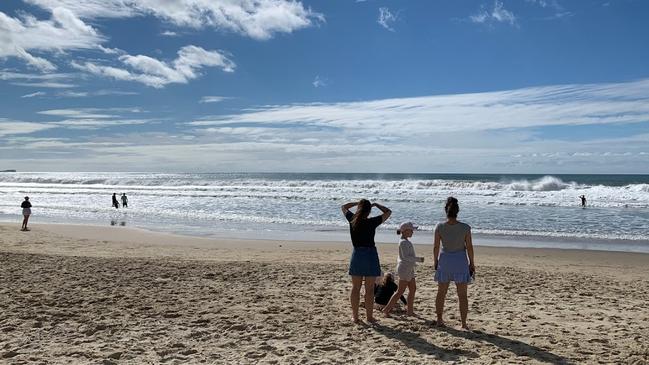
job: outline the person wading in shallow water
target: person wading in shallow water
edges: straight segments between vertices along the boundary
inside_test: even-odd
[[[581,199],[581,205],[582,207],[586,207],[586,203],[587,203],[585,195],[581,195],[579,198]]]
[[[129,207],[128,206],[128,199],[125,193],[123,193],[121,197],[122,202],[122,206],[125,208]]]
[[[116,193],[113,193],[112,198],[112,206],[117,209],[119,208],[119,203],[116,196]]]
[[[349,267],[349,274],[352,278],[352,287],[350,297],[352,312],[352,319],[354,323],[360,323],[358,316],[358,311],[360,299],[360,290],[364,280],[365,292],[365,306],[367,321],[371,323],[376,321],[373,315],[374,290],[375,278],[381,275],[380,263],[374,240],[376,228],[390,217],[391,210],[377,203],[372,204],[367,199],[362,199],[357,203],[346,203],[341,208],[350,226],[350,232],[353,249]],[[379,216],[368,218],[373,206],[383,213]],[[353,213],[348,210],[356,205],[356,211]]]

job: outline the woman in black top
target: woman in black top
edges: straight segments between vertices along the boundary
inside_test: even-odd
[[[350,296],[352,311],[352,318],[355,323],[359,323],[358,314],[358,310],[360,299],[360,289],[364,279],[365,285],[365,307],[368,322],[375,322],[373,315],[374,287],[375,278],[381,275],[380,263],[374,241],[375,231],[378,226],[388,219],[391,214],[391,210],[377,203],[371,204],[368,200],[362,199],[357,203],[347,203],[342,206],[342,211],[350,225],[350,233],[353,246],[353,251],[350,262],[349,273],[352,277],[352,288]],[[368,218],[373,206],[382,211],[382,215],[370,218]],[[355,214],[348,210],[356,205]]]
[[[116,196],[116,193],[113,193],[112,198],[112,206],[115,208],[119,208],[119,204]]]
[[[29,218],[31,214],[31,208],[32,206],[29,200],[29,197],[25,197],[24,200],[21,205],[23,216],[24,217],[21,229],[23,231],[27,231],[29,230],[27,226]]]

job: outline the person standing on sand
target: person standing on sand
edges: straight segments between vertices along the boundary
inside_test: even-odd
[[[129,207],[128,206],[128,199],[125,193],[123,193],[121,197],[122,202],[122,206],[125,208]]]
[[[113,193],[112,198],[112,207],[116,208],[117,209],[119,208],[119,204],[116,196],[116,193]]]
[[[409,239],[418,227],[410,222],[404,222],[399,227],[396,233],[402,236],[399,244],[399,248],[397,268],[397,272],[399,276],[398,289],[392,296],[389,302],[383,310],[386,317],[389,317],[391,311],[399,298],[402,296],[406,289],[408,289],[407,312],[407,316],[414,316],[414,302],[416,289],[415,272],[416,263],[425,261],[423,257],[417,257],[413,246]]]
[[[350,297],[352,312],[352,319],[354,323],[360,323],[358,316],[361,286],[364,280],[365,292],[365,306],[367,321],[371,323],[376,321],[373,315],[374,290],[375,278],[381,275],[380,263],[374,240],[376,228],[390,217],[391,210],[377,203],[370,203],[367,199],[362,199],[357,203],[346,203],[341,208],[344,215],[349,223],[351,240],[353,245],[353,250],[349,267],[349,274],[352,278],[352,287]],[[368,218],[373,206],[381,210],[382,215]],[[356,211],[353,213],[348,210],[356,205]]]
[[[32,205],[29,200],[29,196],[26,196],[21,204],[22,212],[24,218],[22,224],[21,231],[29,231],[29,229],[27,226],[29,218],[31,214],[31,209]]]
[[[458,199],[449,196],[446,203],[445,210],[447,218],[446,222],[437,224],[434,233],[434,269],[436,270],[434,279],[438,282],[438,288],[436,302],[437,326],[444,326],[443,313],[446,294],[451,281],[455,281],[459,302],[462,328],[468,330],[467,320],[468,308],[468,283],[470,283],[475,272],[474,256],[470,226],[457,220],[459,209]]]

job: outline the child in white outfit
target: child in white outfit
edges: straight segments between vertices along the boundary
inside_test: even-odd
[[[400,226],[396,233],[401,235],[401,239],[399,245],[399,253],[397,265],[397,271],[399,278],[398,288],[384,309],[385,316],[388,317],[392,309],[407,288],[409,292],[407,300],[407,314],[410,316],[414,315],[414,300],[416,288],[415,275],[415,267],[417,262],[423,262],[425,258],[416,256],[412,243],[408,240],[413,234],[417,227],[410,222],[403,222]]]

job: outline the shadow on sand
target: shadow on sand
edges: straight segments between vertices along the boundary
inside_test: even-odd
[[[570,359],[557,355],[538,347],[519,341],[484,332],[479,330],[474,330],[470,332],[449,327],[438,327],[434,321],[426,320],[426,323],[436,329],[454,336],[459,337],[478,342],[485,342],[490,343],[500,348],[511,352],[518,356],[523,356],[535,359],[541,362],[556,364],[570,364],[574,363]]]
[[[404,345],[417,351],[421,354],[434,356],[436,360],[447,361],[452,361],[467,360],[467,358],[474,358],[478,357],[478,354],[473,352],[460,349],[453,349],[443,348],[430,343],[423,338],[417,333],[414,332],[404,331],[379,324],[374,324],[373,326],[375,330],[385,336],[402,342]]]

